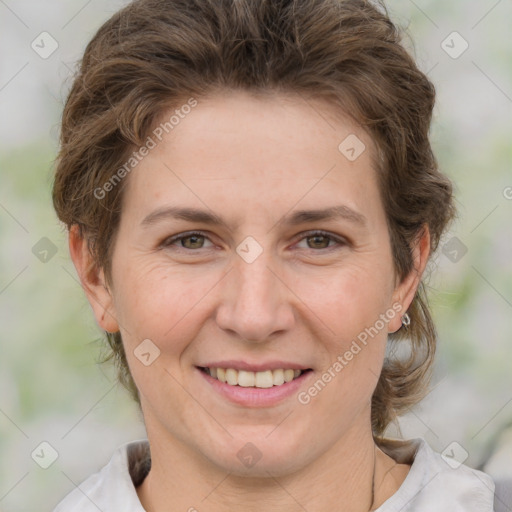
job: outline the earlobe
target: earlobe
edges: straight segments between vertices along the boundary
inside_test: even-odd
[[[413,249],[413,268],[410,272],[394,290],[392,304],[399,303],[402,307],[399,314],[389,323],[389,333],[397,332],[402,326],[402,318],[406,313],[413,300],[420,283],[430,255],[430,232],[427,224],[425,224],[420,236],[419,236]]]
[[[108,332],[118,332],[119,326],[116,317],[112,294],[106,283],[103,269],[99,269],[95,263],[91,253],[86,239],[80,235],[79,229],[78,225],[72,225],[69,231],[69,245],[70,255],[79,277],[82,286],[93,311],[98,325],[104,330]]]

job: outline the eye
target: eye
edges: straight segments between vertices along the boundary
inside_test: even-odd
[[[185,249],[189,250],[200,249],[204,248],[204,242],[209,239],[201,232],[190,232],[171,237],[166,239],[161,243],[162,247],[167,247],[175,245],[178,241],[182,243],[177,248]]]
[[[165,248],[175,247],[177,249],[185,249],[188,251],[192,251],[200,249],[207,249],[213,247],[213,245],[206,235],[201,232],[189,232],[173,236],[166,239],[160,245]],[[347,243],[344,239],[323,231],[311,231],[303,234],[299,240],[299,244],[306,240],[307,247],[298,247],[301,248],[316,250],[326,249],[330,250],[339,247],[347,245]],[[204,245],[206,240],[211,244],[210,247]]]
[[[336,246],[343,246],[348,244],[343,239],[326,232],[322,231],[312,231],[304,234],[300,240],[301,241],[305,240],[308,245],[307,249],[332,249]],[[335,246],[330,246],[331,242],[334,242]]]

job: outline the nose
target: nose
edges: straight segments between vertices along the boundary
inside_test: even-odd
[[[218,326],[222,329],[238,336],[247,341],[258,342],[266,341],[277,334],[291,329],[295,321],[293,302],[293,294],[284,280],[264,252],[253,263],[248,263],[241,258],[236,259],[232,271],[226,276],[221,293],[221,303],[217,309],[216,320]]]

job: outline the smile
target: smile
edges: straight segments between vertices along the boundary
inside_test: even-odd
[[[220,382],[233,386],[261,388],[269,388],[282,385],[298,378],[304,373],[311,370],[285,369],[266,370],[255,372],[242,370],[238,370],[231,368],[211,368],[199,367],[202,371]]]

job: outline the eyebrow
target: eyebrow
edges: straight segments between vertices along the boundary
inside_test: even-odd
[[[290,226],[321,221],[343,219],[362,227],[367,227],[367,218],[362,214],[345,205],[337,205],[325,209],[303,210],[294,211],[293,213],[284,217],[280,222],[285,225]],[[169,206],[157,209],[146,216],[141,222],[141,226],[148,227],[164,220],[171,219],[181,220],[212,225],[219,225],[228,228],[228,223],[221,217],[212,212],[193,208]]]

